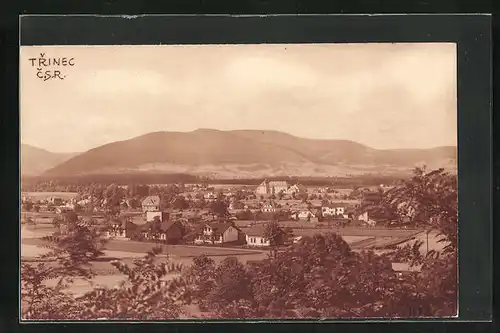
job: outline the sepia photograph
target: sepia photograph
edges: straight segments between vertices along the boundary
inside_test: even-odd
[[[457,318],[458,312],[457,43],[358,43],[20,46],[19,66],[20,122],[20,320],[33,321],[121,320],[125,321],[299,319],[366,319]]]

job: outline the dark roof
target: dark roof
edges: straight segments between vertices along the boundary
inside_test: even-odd
[[[232,224],[228,223],[209,223],[208,225],[210,226],[215,233],[220,234],[224,233],[228,228],[232,226]]]

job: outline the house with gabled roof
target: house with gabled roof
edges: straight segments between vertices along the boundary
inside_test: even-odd
[[[216,222],[214,223],[207,223],[203,224],[198,228],[196,237],[194,241],[195,244],[217,244],[237,242],[239,239],[240,230],[231,223],[225,222]]]
[[[277,206],[275,202],[273,201],[268,202],[270,203],[264,203],[262,206],[261,211],[264,213],[273,213],[277,211]]]
[[[250,229],[245,231],[245,237],[246,243],[248,246],[259,247],[266,247],[271,245],[269,240],[264,236],[265,232],[265,228],[263,227],[254,227]]]
[[[160,211],[161,201],[159,196],[147,196],[142,202],[142,208],[144,213],[148,212],[149,211]]]
[[[181,240],[182,236],[182,227],[178,221],[171,220],[169,221],[165,220],[158,223],[155,227],[154,223],[157,223],[156,221],[148,222],[141,226],[141,232],[143,237],[149,240],[154,240],[164,242],[168,244],[176,244]]]
[[[106,238],[110,238],[126,240],[130,240],[137,233],[140,228],[141,227],[128,220],[122,220],[124,221],[117,220],[113,220],[107,228],[106,233]]]

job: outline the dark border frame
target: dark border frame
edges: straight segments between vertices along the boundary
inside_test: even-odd
[[[224,16],[137,16],[133,17],[77,16],[25,16],[21,18],[20,33],[20,45],[93,45],[126,44],[130,45],[149,44],[204,44],[305,43],[422,42],[457,42],[458,85],[459,181],[459,308],[460,318],[448,321],[490,321],[492,314],[492,154],[491,120],[492,114],[492,97],[491,16],[478,14],[434,15],[401,15],[358,15],[354,16],[320,15]]]

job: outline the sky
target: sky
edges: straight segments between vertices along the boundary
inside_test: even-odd
[[[116,46],[22,46],[20,53],[20,142],[55,152],[82,152],[104,144],[128,139],[155,131],[191,131],[201,128],[225,130],[248,129],[282,131],[303,138],[352,140],[377,149],[427,148],[457,144],[456,44],[450,43],[427,43],[405,44],[398,43],[364,44],[301,44]],[[44,70],[60,70],[64,79],[54,78],[46,81],[37,77],[37,60],[42,52],[45,58],[73,58],[71,66],[42,66]]]

